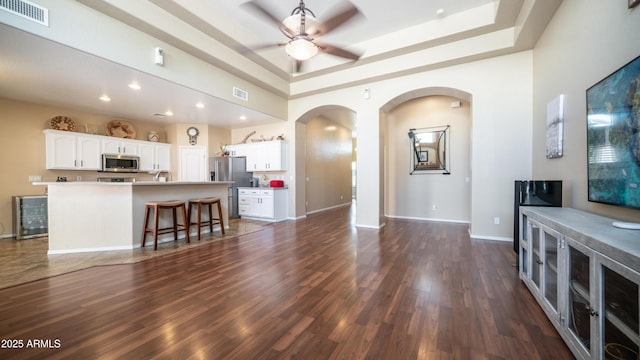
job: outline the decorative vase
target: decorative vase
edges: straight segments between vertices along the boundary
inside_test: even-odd
[[[148,140],[150,141],[157,142],[159,141],[159,137],[158,133],[154,131],[150,131],[148,134]]]

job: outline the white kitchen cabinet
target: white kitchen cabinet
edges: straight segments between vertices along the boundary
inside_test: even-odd
[[[229,145],[225,148],[230,152],[229,156],[242,157],[246,157],[246,170],[250,172],[261,171],[286,171],[288,168],[288,147],[286,141],[276,140],[278,141],[267,141],[243,144]]]
[[[45,130],[46,154],[46,169],[53,169],[82,170],[101,170],[101,142],[99,137],[91,135],[85,135],[53,130]]]
[[[238,188],[238,211],[240,216],[244,218],[269,221],[275,222],[285,220],[287,215],[287,189],[242,188]]]
[[[98,170],[102,170],[101,157],[102,153],[135,155],[140,157],[140,171],[157,171],[162,170],[171,171],[171,144],[134,140],[123,139],[97,135],[93,135],[48,129],[44,130],[46,142],[46,169]]]
[[[138,142],[134,140],[128,140],[119,138],[107,137],[102,138],[102,153],[112,154],[131,155],[138,155]]]
[[[284,171],[288,169],[287,152],[287,144],[283,141],[266,141],[252,144],[253,148],[252,151],[254,158],[247,162],[253,164],[253,168],[248,171]]]
[[[170,151],[171,147],[170,144],[164,144],[148,142],[139,142],[137,153],[140,158],[140,171],[170,171]]]
[[[640,351],[640,245],[637,241],[637,232],[613,228],[611,219],[567,208],[523,207],[520,213],[521,224],[526,230],[521,231],[520,276],[577,359],[637,358]]]
[[[251,149],[251,144],[237,144],[233,145],[228,145],[224,148],[229,152],[229,156],[236,157],[244,157],[248,156]]]

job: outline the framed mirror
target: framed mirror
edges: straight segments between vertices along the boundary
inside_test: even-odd
[[[418,129],[410,129],[408,133],[410,150],[411,163],[411,169],[410,174],[422,174],[437,173],[446,175],[450,174],[449,167],[449,137],[450,125]]]

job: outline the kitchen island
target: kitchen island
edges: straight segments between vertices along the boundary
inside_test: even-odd
[[[80,252],[122,250],[132,249],[141,246],[145,208],[145,204],[150,201],[182,200],[186,202],[191,198],[217,197],[221,199],[224,223],[228,225],[228,189],[231,182],[227,181],[205,182],[160,182],[144,181],[140,182],[40,182],[33,184],[47,186],[48,197],[49,237],[48,254],[56,254]],[[171,220],[171,211],[160,212],[160,227],[167,226]],[[159,237],[159,242],[173,241],[173,234],[166,234]],[[195,225],[192,229],[192,234],[196,234]],[[208,231],[207,227],[202,231]]]

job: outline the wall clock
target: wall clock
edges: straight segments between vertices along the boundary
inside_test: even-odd
[[[189,127],[186,132],[189,137],[189,143],[192,145],[196,145],[197,143],[197,136],[199,135],[199,131],[197,128],[193,127]]]

